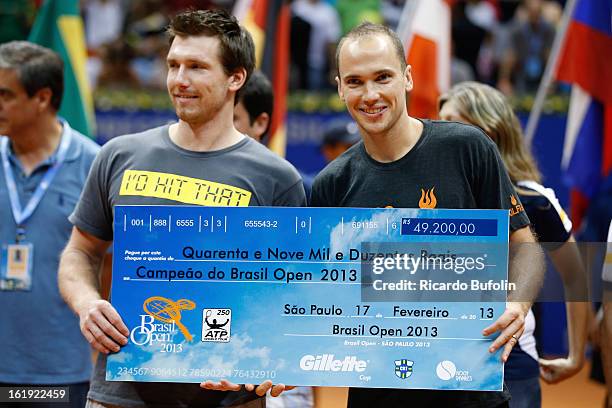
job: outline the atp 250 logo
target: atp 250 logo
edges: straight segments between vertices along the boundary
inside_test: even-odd
[[[203,310],[202,341],[203,342],[229,342],[231,333],[231,309],[225,308],[210,308]]]

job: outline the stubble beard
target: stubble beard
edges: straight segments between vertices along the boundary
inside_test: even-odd
[[[177,115],[180,120],[189,123],[198,122],[202,120],[205,115],[201,112],[193,111],[189,109],[187,109],[177,108],[175,111]]]

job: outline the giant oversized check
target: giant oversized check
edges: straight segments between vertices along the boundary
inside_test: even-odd
[[[172,206],[119,206],[115,208],[112,302],[130,330],[129,343],[107,359],[107,379],[120,381],[197,382],[224,378],[237,383],[258,383],[266,379],[294,385],[343,386],[477,390],[502,390],[503,368],[499,354],[487,351],[495,337],[483,337],[481,331],[504,312],[507,283],[508,212],[499,210],[447,210],[253,207],[235,208]]]

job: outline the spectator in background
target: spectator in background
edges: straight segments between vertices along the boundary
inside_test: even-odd
[[[330,87],[329,72],[330,65],[335,60],[331,57],[335,54],[335,45],[340,35],[340,23],[337,12],[333,7],[321,0],[297,0],[291,4],[292,14],[299,17],[310,24],[311,28],[308,49],[308,89],[313,90],[321,90]]]
[[[265,75],[260,71],[254,71],[247,82],[238,94],[238,101],[234,108],[234,126],[239,132],[243,133],[257,141],[265,144],[267,142],[268,132],[271,122],[274,101],[272,85]]]
[[[482,45],[487,34],[487,31],[470,20],[466,13],[467,4],[463,1],[455,4],[452,9],[452,32],[453,56],[457,59],[464,61],[468,64],[474,74],[477,72],[477,62],[479,53]]]
[[[104,59],[103,55],[105,46],[114,42],[121,38],[124,24],[126,4],[126,0],[85,0],[82,4],[83,19],[88,53],[87,68],[90,83],[93,90],[97,86],[97,82],[102,70],[104,70]]]
[[[495,8],[488,0],[467,0],[465,12],[468,19],[474,24],[489,32],[492,31],[497,23],[497,16]]]
[[[323,155],[325,158],[327,164],[334,160],[355,144],[361,140],[361,139],[357,125],[353,121],[345,123],[345,122],[332,125],[325,133],[323,139],[321,149]]]
[[[490,80],[486,82],[495,87],[498,81],[500,65],[504,58],[506,51],[510,45],[510,32],[514,22],[514,19],[517,14],[517,10],[521,4],[521,0],[505,0],[496,4],[498,12],[498,23],[494,31],[491,45],[492,47],[493,69]]]
[[[172,3],[166,3],[162,0],[141,0],[139,1],[131,2],[129,10],[126,16],[125,29],[125,33],[131,37],[130,41],[134,40],[133,36],[142,37],[148,34],[152,34],[156,33],[163,34],[165,28],[169,22],[169,14],[168,8]]]
[[[126,5],[124,0],[84,0],[83,7],[86,41],[89,50],[97,50],[102,46],[118,39],[122,34],[125,15],[124,9]]]
[[[121,39],[112,42],[102,47],[100,54],[102,57],[102,68],[97,80],[97,85],[109,88],[119,88],[123,89],[128,88],[138,87],[139,83],[138,78],[133,71],[130,64],[134,54],[132,47]]]
[[[60,296],[57,281],[60,254],[69,238],[71,227],[68,216],[73,210],[80,195],[90,167],[99,148],[95,143],[71,128],[67,122],[56,117],[63,95],[63,64],[59,56],[50,50],[28,42],[20,41],[0,44],[0,135],[0,146],[2,165],[0,169],[0,243],[5,251],[0,276],[0,308],[2,312],[0,386],[14,386],[40,385],[69,387],[69,403],[35,404],[39,406],[82,408],[85,403],[91,369],[91,350],[80,334],[79,322]]]
[[[170,4],[160,0],[142,0],[132,3],[132,7],[126,18],[126,28],[125,32],[126,40],[133,48],[135,53],[130,67],[136,75],[141,85],[154,88],[164,89],[166,72],[165,56],[168,50],[168,43],[165,31],[169,23],[168,10]]]
[[[356,123],[352,122],[341,121],[341,122],[332,123],[324,133],[321,145],[321,152],[325,160],[326,164],[330,163],[359,141],[360,137]],[[301,173],[307,195],[310,201],[313,184],[316,174],[307,174]]]
[[[544,20],[548,22],[555,27],[557,27],[561,20],[563,13],[563,7],[558,1],[552,0],[543,0],[542,13]]]
[[[497,88],[506,94],[519,93],[535,93],[538,87],[546,65],[555,34],[554,26],[545,20],[542,14],[543,0],[526,0],[524,4],[524,18],[519,14],[510,28],[508,45],[503,54],[499,74]]]
[[[495,8],[489,0],[468,0],[465,11],[467,17],[471,22],[485,31],[485,35],[479,49],[476,62],[476,78],[481,82],[494,83],[494,72],[495,68],[494,59],[494,40],[498,27],[497,12]]]

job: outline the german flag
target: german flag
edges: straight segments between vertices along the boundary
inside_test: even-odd
[[[288,2],[284,0],[239,0],[235,6],[234,13],[244,26],[251,34],[254,40],[256,49],[256,65],[271,81],[274,93],[274,106],[270,131],[269,148],[284,158],[286,149],[286,135],[285,124],[289,69],[290,11]]]

